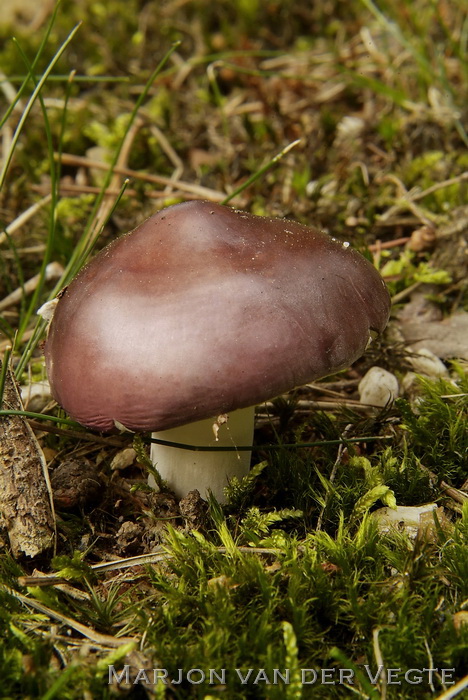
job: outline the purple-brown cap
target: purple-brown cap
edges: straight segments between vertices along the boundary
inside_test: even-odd
[[[59,299],[44,348],[52,395],[78,423],[99,431],[110,431],[116,423],[138,431],[159,431],[260,403],[295,387],[349,366],[365,351],[371,331],[382,332],[389,317],[390,299],[385,284],[373,266],[356,251],[315,229],[287,220],[260,217],[207,202],[188,202],[164,209],[102,250],[76,277]]]

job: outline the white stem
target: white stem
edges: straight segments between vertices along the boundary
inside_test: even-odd
[[[223,489],[234,475],[240,479],[248,473],[250,465],[251,451],[213,451],[209,452],[185,450],[152,443],[151,450],[151,458],[162,478],[180,499],[192,490],[198,489],[202,497],[206,497],[208,488],[212,491],[217,500],[222,503],[225,499]],[[155,438],[168,441],[191,445],[221,446],[252,445],[254,421],[254,406],[230,413],[227,422],[219,426],[218,439],[216,440],[213,426],[216,422],[216,418],[204,420],[152,434]],[[154,481],[150,475],[149,483],[154,486]]]

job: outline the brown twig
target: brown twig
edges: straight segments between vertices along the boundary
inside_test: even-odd
[[[0,590],[7,593],[20,601],[24,606],[32,608],[52,619],[71,628],[93,642],[107,647],[116,648],[125,644],[139,641],[133,637],[116,637],[100,633],[93,629],[84,625],[83,624],[44,605],[38,601],[30,597],[24,595],[15,590],[1,584]]]
[[[42,208],[51,202],[51,194],[46,194],[43,199],[31,206],[23,212],[0,233],[0,245],[10,236],[17,231]]]
[[[98,574],[110,571],[117,571],[147,564],[156,564],[171,559],[173,555],[159,546],[155,551],[147,554],[137,555],[121,559],[94,564],[89,567],[93,572]],[[52,574],[41,574],[37,576],[22,576],[18,578],[18,583],[23,586],[29,586],[36,585],[40,586],[51,585],[62,585],[67,580]],[[280,550],[272,548],[255,547],[245,546],[237,546],[236,551],[241,553],[270,555],[274,556],[279,554]],[[219,553],[227,553],[226,547],[221,546],[216,548]]]
[[[378,241],[374,244],[368,245],[368,250],[372,252],[376,252],[380,250],[389,249],[403,245],[404,245],[410,240],[410,236],[405,236],[407,237],[403,237],[389,241],[384,242]]]
[[[412,196],[412,200],[415,201],[423,198],[434,192],[439,190],[468,180],[468,171],[465,171],[458,176],[448,179],[442,182],[436,183],[424,190],[420,192],[415,192]]]
[[[127,132],[115,166],[112,172],[112,177],[110,183],[110,189],[120,189],[122,182],[122,173],[119,171],[126,166],[131,148],[134,140],[142,124],[142,120],[137,118],[130,127]],[[102,200],[98,210],[89,228],[87,238],[84,242],[86,247],[92,246],[99,235],[112,210],[114,203],[111,199],[106,198]],[[109,170],[108,165],[104,169]]]
[[[128,446],[128,440],[124,440],[117,436],[112,436],[104,437],[100,435],[77,430],[60,428],[55,425],[50,425],[45,422],[44,423],[39,420],[31,419],[30,418],[29,423],[34,430],[55,434],[88,442],[93,442],[110,447],[114,447],[123,448]]]
[[[186,199],[198,199],[202,198],[207,199],[207,196],[203,197],[203,193],[191,194],[182,191],[175,186],[168,192],[166,187],[164,190],[153,190],[145,191],[145,197],[149,199],[158,200],[163,200],[169,197],[183,197]],[[63,183],[59,188],[58,193],[63,196],[78,196],[84,194],[92,194],[99,195],[101,192],[101,188],[96,186],[71,183]],[[107,188],[104,192],[104,197],[113,197],[114,199],[120,194],[120,190],[113,188]],[[43,194],[48,190],[42,185],[32,185],[31,190]],[[136,189],[128,188],[125,191],[125,196],[136,197],[140,196]],[[220,194],[219,198],[220,202],[222,198]]]
[[[453,500],[461,505],[465,504],[468,500],[468,494],[466,494],[462,491],[451,486],[444,481],[440,481],[437,475],[426,467],[420,463],[421,468],[429,475],[431,482],[437,486],[447,495]]]
[[[0,311],[1,311],[20,302],[23,297],[24,296],[34,291],[39,283],[41,278],[41,274],[36,274],[35,276],[25,282],[23,286],[16,289],[9,294],[0,301]],[[63,266],[57,262],[52,262],[47,265],[45,273],[45,280],[55,280],[60,278],[63,273]]]
[[[215,190],[191,183],[158,175],[151,174],[137,171],[121,165],[114,166],[114,172],[121,175],[143,181],[172,187],[180,190],[214,202],[219,202],[225,199],[226,195]],[[60,155],[62,164],[104,170],[108,170],[109,166],[105,163],[89,159],[84,157],[64,153]],[[230,201],[235,204],[239,204],[239,199],[234,199]]]
[[[334,483],[339,466],[343,458],[344,454],[347,454],[347,447],[345,444],[341,444],[338,449],[337,456],[335,461],[328,481],[331,486]],[[333,494],[332,488],[327,491],[320,513],[318,517],[316,528],[317,532],[321,530],[324,516]],[[352,424],[348,424],[343,431],[343,437],[345,438],[352,428]]]

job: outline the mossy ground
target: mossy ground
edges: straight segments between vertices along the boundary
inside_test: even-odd
[[[111,470],[112,459],[133,444],[130,436],[102,440],[72,429],[54,404],[28,408],[63,418],[63,424],[34,423],[55,480],[58,533],[57,556],[45,555],[36,562],[12,560],[6,538],[0,558],[0,698],[271,698],[450,698],[453,681],[463,684],[468,665],[467,367],[461,358],[445,359],[449,373],[442,379],[422,379],[391,406],[376,412],[360,410],[355,401],[358,379],[374,363],[405,377],[411,358],[396,322],[353,368],[274,402],[259,415],[252,478],[230,486],[228,505],[196,503],[184,508],[169,495],[146,490],[145,443],[134,442],[137,460],[121,470]],[[13,345],[12,361],[21,384],[33,385],[45,377],[41,348],[44,326],[36,323],[35,310],[74,275],[90,252],[131,228],[155,209],[191,197],[229,198],[249,211],[312,223],[361,249],[383,272],[399,312],[416,288],[426,292],[443,317],[466,310],[466,264],[459,250],[459,238],[415,235],[422,227],[436,235],[456,220],[467,228],[466,77],[467,21],[461,2],[300,2],[295,0],[162,2],[63,0],[52,19],[52,1],[0,23],[0,99],[2,103],[0,218],[0,299],[39,275],[35,288],[1,309],[0,352]],[[413,506],[436,502],[436,516],[416,532],[379,529],[371,513],[383,505]],[[100,562],[154,552],[153,561],[121,569],[99,570]],[[100,487],[89,492],[79,479],[70,486],[59,469],[90,474]],[[55,260],[65,268],[56,284],[45,277],[46,265]],[[34,567],[60,580],[42,587],[31,577]],[[167,683],[154,683],[153,669],[167,669]],[[21,221],[19,217],[37,203],[37,212]],[[48,74],[34,101],[29,100],[44,75]]]

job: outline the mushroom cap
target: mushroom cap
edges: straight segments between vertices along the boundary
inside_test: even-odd
[[[259,217],[216,204],[194,201],[172,206],[153,215],[133,231],[108,245],[85,267],[62,293],[50,325],[45,348],[46,364],[53,396],[75,420],[89,428],[105,432],[114,428],[116,421],[132,430],[159,431],[262,402],[302,384],[347,367],[365,351],[371,331],[382,332],[389,316],[390,300],[385,284],[373,266],[362,255],[318,230],[287,220]]]

